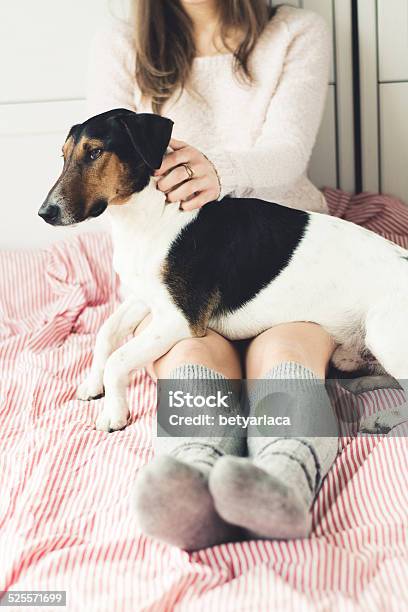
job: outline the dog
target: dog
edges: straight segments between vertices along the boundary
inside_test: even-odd
[[[408,379],[408,251],[357,225],[322,214],[307,212],[252,198],[226,198],[206,204],[203,208],[189,212],[181,210],[178,203],[166,204],[165,195],[157,189],[153,173],[160,167],[170,141],[173,123],[169,118],[147,113],[140,114],[124,109],[113,109],[72,127],[63,146],[64,163],[62,173],[48,194],[38,213],[50,225],[72,225],[100,215],[106,210],[111,219],[114,250],[113,265],[130,294],[101,328],[96,339],[93,363],[88,377],[77,391],[77,398],[87,400],[105,395],[104,409],[97,419],[96,429],[109,432],[125,428],[129,415],[126,394],[130,371],[143,367],[162,356],[182,339],[204,336],[209,327],[231,340],[251,338],[278,324],[299,321],[318,323],[332,336],[338,347],[332,360],[341,370],[350,371],[361,365],[365,355],[371,353],[386,373],[398,379]],[[365,432],[388,431],[390,414],[394,425],[406,420],[405,410],[392,410],[366,422]],[[136,337],[122,344],[149,312],[152,316],[150,324]],[[180,165],[180,182],[186,180],[184,168]]]

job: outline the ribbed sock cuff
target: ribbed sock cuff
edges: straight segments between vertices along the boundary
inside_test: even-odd
[[[155,438],[154,443],[156,454],[169,454],[189,464],[200,464],[207,467],[212,466],[219,457],[230,454],[242,456],[246,449],[246,440],[241,436],[215,436],[210,438],[207,426],[203,435],[197,427],[197,435],[188,437],[161,437]],[[182,385],[183,388],[187,388],[189,393],[206,396],[215,395],[219,392],[223,395],[229,395],[229,408],[214,408],[215,413],[223,411],[230,416],[238,415],[241,411],[240,388],[234,382],[229,380],[219,372],[199,364],[182,364],[169,373],[168,380],[188,381],[188,385]],[[193,407],[190,414],[195,414]]]
[[[198,364],[183,364],[178,366],[169,373],[168,378],[174,380],[194,379],[201,380],[228,380],[222,374],[212,369],[202,365]]]
[[[324,477],[331,466],[337,454],[338,442],[337,437],[313,436],[313,420],[311,420],[311,436],[281,437],[272,437],[248,436],[248,450],[256,465],[297,488],[305,502],[310,505]],[[262,381],[253,381],[249,388],[248,396],[250,404],[250,415],[256,415],[260,402],[267,400],[269,394],[274,402],[274,393],[278,392],[275,401],[283,402],[281,394],[292,395],[296,401],[295,410],[304,412],[305,419],[327,414],[331,430],[336,432],[336,421],[329,398],[322,380],[311,370],[295,362],[284,362],[277,365],[268,372]],[[275,386],[271,384],[270,380],[279,380],[279,384]],[[283,411],[286,406],[282,403]]]
[[[318,376],[311,370],[300,364],[296,362],[283,362],[276,365],[270,370],[267,373],[264,378],[285,379],[290,379],[319,380]]]

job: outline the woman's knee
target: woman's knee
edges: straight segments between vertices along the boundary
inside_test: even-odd
[[[328,364],[335,345],[329,334],[321,327],[312,323],[292,323],[277,326],[268,330],[253,340],[248,349],[246,360],[247,378],[259,378],[266,374],[269,370],[279,363],[292,361],[307,367],[323,378],[325,375]]]
[[[180,341],[167,353],[153,364],[155,374],[159,378],[166,378],[173,370],[182,365],[187,364],[194,364],[201,365],[216,371],[231,379],[237,379],[241,378],[241,367],[238,353],[233,344],[215,332],[209,331],[204,338],[190,338]]]

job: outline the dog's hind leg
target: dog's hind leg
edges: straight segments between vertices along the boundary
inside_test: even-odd
[[[104,323],[98,332],[94,349],[94,355],[90,372],[86,380],[77,389],[76,398],[83,400],[88,400],[103,396],[103,375],[105,366],[109,357],[120,345],[123,341],[138,325],[147,314],[148,310],[147,306],[142,302],[133,297],[129,297],[120,305]]]
[[[388,373],[397,379],[405,393],[407,401],[403,405],[388,409],[363,419],[360,429],[363,433],[387,433],[394,428],[408,420],[408,296],[402,293],[388,296],[369,310],[366,320],[366,335],[365,342],[367,347]]]

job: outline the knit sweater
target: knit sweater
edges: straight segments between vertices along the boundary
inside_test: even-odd
[[[305,10],[282,6],[260,36],[250,60],[254,81],[251,85],[240,82],[233,73],[233,55],[228,53],[210,56],[198,56],[193,60],[190,87],[167,102],[161,112],[174,121],[173,136],[199,149],[212,161],[219,175],[221,186],[220,198],[226,195],[237,197],[256,197],[300,209],[327,212],[327,206],[322,194],[307,178],[306,171],[321,120],[328,86],[331,44],[329,31],[325,21],[320,16]],[[135,56],[131,26],[123,22],[116,21],[98,32],[91,46],[88,80],[88,113],[92,115],[114,108],[121,107],[141,112],[152,112],[150,103],[144,102],[135,80]]]

